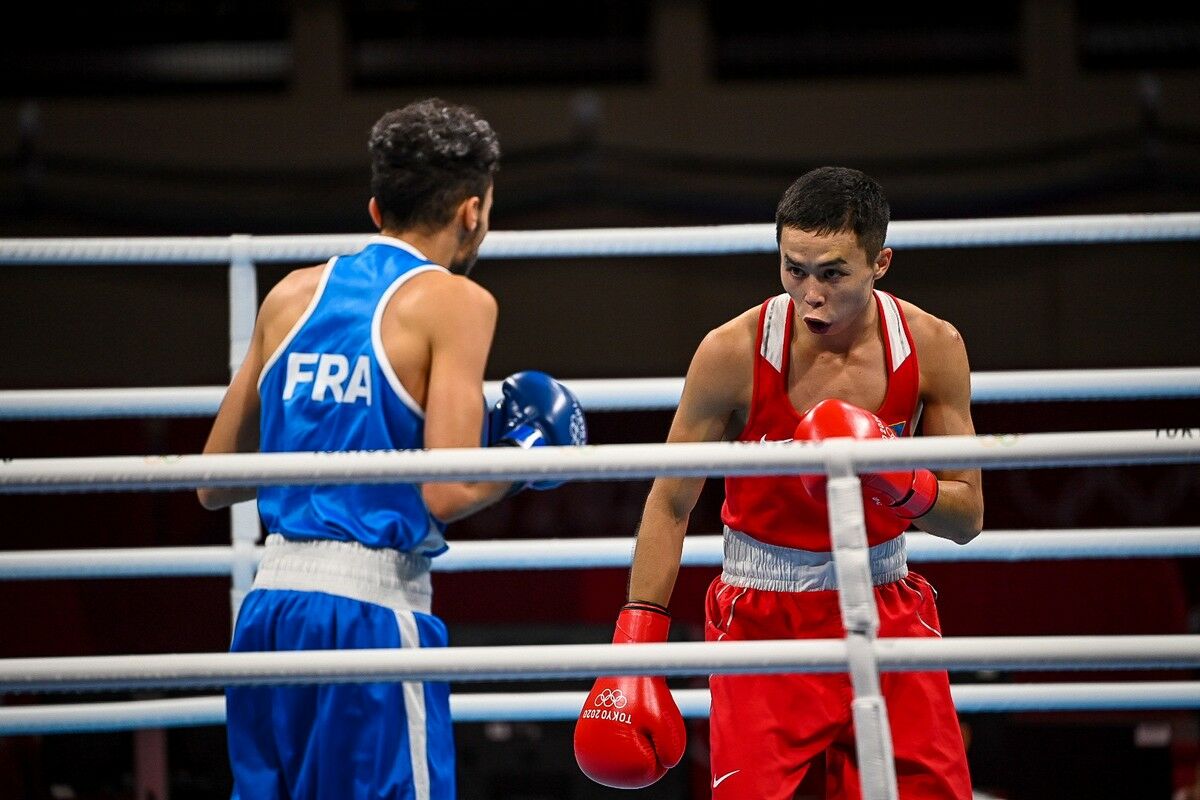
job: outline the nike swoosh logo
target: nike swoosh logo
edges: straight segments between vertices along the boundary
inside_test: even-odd
[[[741,771],[739,768],[725,774],[718,778],[713,781],[712,786],[713,789],[717,788],[720,784],[733,775]]]
[[[768,440],[765,434],[760,438],[760,443],[788,443],[793,441],[793,438],[791,438],[780,440]]]

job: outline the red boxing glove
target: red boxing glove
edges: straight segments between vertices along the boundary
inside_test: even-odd
[[[835,399],[827,399],[816,404],[804,414],[794,433],[793,439],[817,441],[834,438],[875,439],[895,439],[895,433],[874,414],[844,401]],[[901,518],[914,519],[927,513],[938,500],[939,486],[936,476],[926,468],[900,472],[870,473],[859,475],[866,494],[876,504],[890,508]],[[825,494],[826,475],[801,475],[804,485],[814,497],[823,498]]]
[[[646,787],[658,780],[681,760],[685,750],[686,732],[682,716],[663,677],[630,676],[618,677],[599,677],[584,704],[574,732],[574,749],[577,762],[583,773],[596,782],[613,788],[634,789]],[[616,624],[613,644],[666,642],[671,617],[666,609],[652,603],[630,602],[622,608]]]

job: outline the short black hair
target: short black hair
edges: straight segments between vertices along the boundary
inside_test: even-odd
[[[403,230],[418,228],[436,229],[448,223],[457,207],[465,198],[485,195],[499,166],[500,150],[498,139],[490,124],[472,108],[447,102],[435,97],[418,101],[384,114],[372,127],[369,140],[371,163],[371,191],[379,207],[386,226]]]
[[[874,179],[860,171],[845,167],[825,166],[811,170],[794,181],[784,193],[777,207],[776,220],[776,240],[780,241],[783,228],[788,227],[819,234],[852,231],[867,254],[873,258],[883,248],[890,218],[890,207],[881,187]]]

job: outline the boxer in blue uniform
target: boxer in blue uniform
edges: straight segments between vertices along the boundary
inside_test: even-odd
[[[586,424],[578,401],[565,386],[543,372],[521,372],[503,381],[503,398],[489,411],[479,402],[498,311],[493,296],[467,277],[487,230],[500,149],[492,127],[472,110],[433,98],[390,112],[379,119],[371,131],[372,194],[368,210],[379,232],[361,251],[289,273],[264,299],[246,357],[223,398],[204,453],[421,449],[441,447],[579,445],[587,442]],[[445,525],[525,488],[550,489],[559,481],[512,484],[491,482],[324,486],[270,486],[257,489],[200,488],[199,501],[211,510],[256,497],[268,545],[251,590],[239,610],[231,651],[258,651],[447,646],[446,625],[431,612],[430,560],[446,550]],[[345,798],[446,799],[455,798],[454,746],[447,683],[395,682],[230,688],[227,692],[228,744],[236,798]]]

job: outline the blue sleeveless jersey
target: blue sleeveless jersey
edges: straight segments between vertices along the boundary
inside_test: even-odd
[[[392,294],[413,276],[429,270],[443,270],[401,240],[377,235],[358,253],[331,259],[309,306],[262,370],[258,386],[260,401],[260,451],[271,452],[423,449],[424,413],[401,384],[385,355],[381,334],[381,315]],[[267,533],[279,533],[290,539],[331,539],[435,555],[445,551],[444,526],[430,515],[417,485],[407,484],[259,487],[258,509]]]

